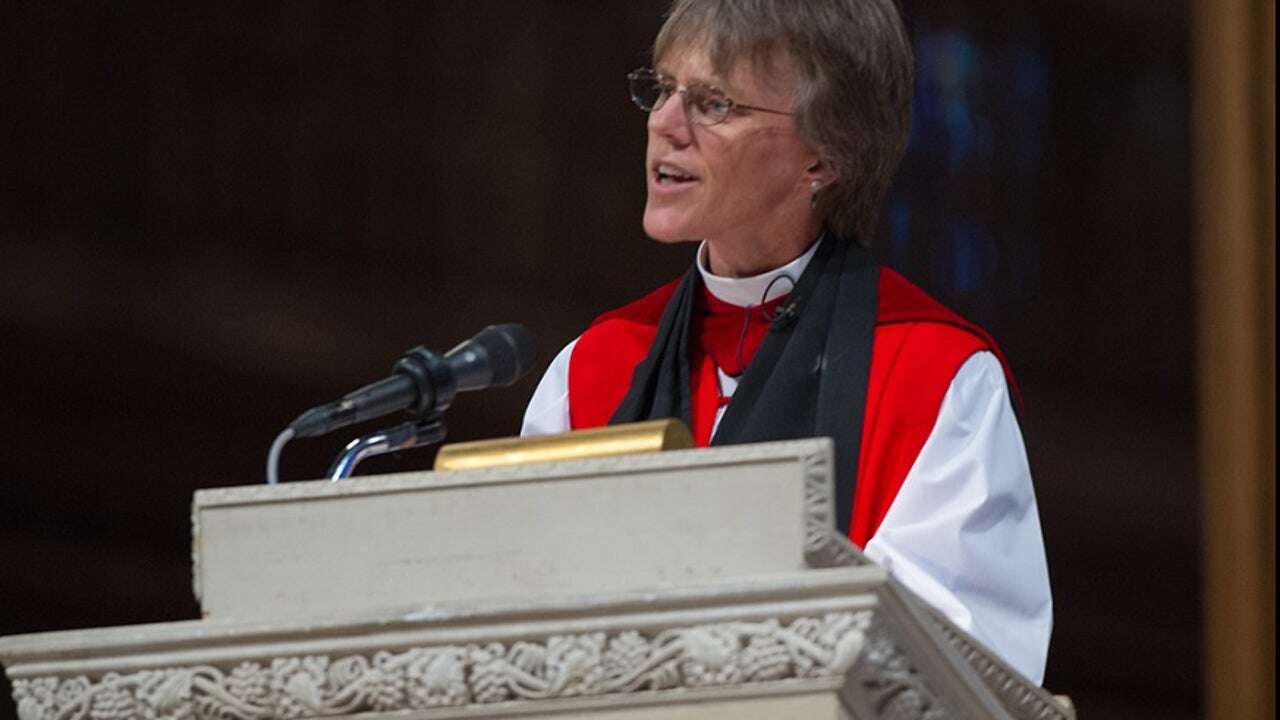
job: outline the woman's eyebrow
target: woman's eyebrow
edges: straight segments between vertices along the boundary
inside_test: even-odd
[[[695,85],[703,85],[722,90],[725,90],[725,83],[714,79],[709,79],[696,76],[686,80],[684,86]],[[655,72],[661,77],[665,79],[676,80],[674,73],[669,72],[661,67],[656,67]]]

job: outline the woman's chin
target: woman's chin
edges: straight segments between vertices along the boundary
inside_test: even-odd
[[[653,217],[646,212],[643,222],[644,231],[653,240],[664,243],[677,243],[690,241],[698,239],[695,234],[684,222],[673,222],[667,218]]]

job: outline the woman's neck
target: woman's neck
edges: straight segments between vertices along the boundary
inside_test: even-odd
[[[706,238],[706,259],[707,269],[713,274],[722,277],[737,278],[756,276],[787,264],[804,254],[821,234],[822,227],[816,223],[813,227],[804,227],[797,232],[781,236],[777,235],[767,238],[753,238],[747,241],[722,238],[718,239]]]

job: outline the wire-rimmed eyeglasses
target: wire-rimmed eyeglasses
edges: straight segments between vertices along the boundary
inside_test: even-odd
[[[701,83],[694,83],[681,88],[672,80],[649,68],[641,68],[627,74],[632,101],[643,111],[650,112],[660,108],[671,95],[677,93],[682,95],[686,116],[694,123],[705,126],[714,125],[724,121],[735,110],[749,110],[781,115],[793,115],[789,112],[736,103],[719,88]]]

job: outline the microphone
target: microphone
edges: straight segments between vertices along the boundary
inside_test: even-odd
[[[305,412],[291,423],[292,437],[313,437],[353,424],[401,410],[408,410],[423,418],[447,409],[458,392],[510,385],[529,371],[533,360],[532,342],[525,327],[518,324],[504,324],[487,327],[475,336],[442,355],[420,346],[407,351],[395,364],[391,376],[358,389],[331,403],[315,407]]]

